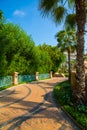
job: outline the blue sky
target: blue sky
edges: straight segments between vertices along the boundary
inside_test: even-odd
[[[7,21],[10,22],[20,25],[28,34],[28,35],[32,35],[32,37],[36,45],[41,44],[45,43],[44,42],[50,45],[57,45],[57,44],[56,40],[54,36],[60,29],[61,31],[61,25],[59,29],[52,20],[51,18],[42,18],[41,12],[38,9],[38,0],[0,0],[0,8],[4,13],[4,15]]]
[[[38,3],[39,5],[38,1],[40,0],[0,0],[0,8],[4,13],[4,15],[7,21],[10,22],[20,25],[20,27],[21,27],[26,31],[28,35],[32,35],[32,37],[36,45],[37,45],[41,44],[46,43],[50,45],[57,45],[57,42],[54,36],[59,30],[63,29],[61,25],[57,26],[55,24],[52,20],[51,18],[42,18],[41,12],[38,9]],[[87,33],[85,36],[85,40],[86,42],[87,37]],[[86,43],[85,41],[85,45],[87,49],[87,42]]]

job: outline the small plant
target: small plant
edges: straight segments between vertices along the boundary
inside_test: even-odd
[[[77,109],[79,112],[86,113],[87,115],[87,106],[85,106],[79,105],[78,107],[77,105]]]

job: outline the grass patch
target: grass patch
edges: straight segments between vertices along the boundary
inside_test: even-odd
[[[67,81],[63,81],[65,82],[60,83],[54,87],[54,95],[57,102],[58,103],[73,117],[82,127],[84,127],[85,130],[87,130],[87,106],[75,106],[72,101],[72,93],[70,87],[70,83]]]
[[[13,86],[13,85],[9,86],[0,87],[0,91],[4,90]]]

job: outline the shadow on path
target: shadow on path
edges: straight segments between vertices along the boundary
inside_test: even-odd
[[[21,98],[20,99],[14,98],[17,96],[14,96],[17,94],[19,94],[14,91],[14,93],[10,93],[10,92],[10,90],[8,90],[9,96],[10,97],[5,96],[4,98],[1,98],[0,102],[4,103],[8,102],[8,104],[3,106],[3,107],[0,108],[0,110],[4,108],[9,109],[11,108],[12,109],[11,113],[14,113],[14,110],[16,114],[17,112],[19,110],[24,111],[24,114],[19,113],[21,114],[18,116],[16,115],[16,117],[11,117],[13,118],[8,119],[8,121],[2,121],[0,124],[0,128],[3,130],[4,130],[4,126],[6,128],[8,126],[7,130],[15,130],[17,128],[19,130],[21,130],[20,126],[24,123],[26,124],[26,121],[31,119],[32,118],[39,118],[39,119],[43,118],[52,119],[61,124],[61,127],[57,130],[66,130],[67,126],[67,121],[70,121],[66,117],[64,113],[64,112],[59,109],[61,108],[55,109],[56,105],[56,104],[53,99],[53,95],[52,90],[48,92],[46,91],[46,87],[48,88],[54,86],[54,83],[42,82],[38,82],[37,84],[45,91],[45,94],[43,96],[43,101],[39,103],[30,101],[23,100],[27,97],[28,97],[31,92],[30,88],[28,87],[27,86],[28,91],[26,95],[25,95]],[[20,105],[20,107],[18,107],[17,108],[16,103]],[[74,124],[70,122],[71,126],[73,127]],[[48,85],[44,88],[42,84],[46,85]],[[60,123],[63,121],[66,123],[64,124]],[[63,115],[65,119],[66,118],[66,119],[67,120],[63,119]],[[79,128],[74,129],[77,130],[79,130]],[[37,83],[32,83],[32,84],[36,84]],[[12,94],[15,95],[12,97]],[[57,81],[55,84],[58,83]],[[28,122],[27,125],[29,125]],[[14,104],[13,106],[11,105]],[[4,117],[7,118],[9,117]]]

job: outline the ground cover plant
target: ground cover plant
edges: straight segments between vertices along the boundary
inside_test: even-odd
[[[59,84],[54,87],[54,96],[58,104],[59,103],[65,110],[66,111],[84,128],[84,130],[87,130],[87,106],[83,106],[81,105],[75,106],[75,104],[73,104],[72,91],[71,90],[70,83],[67,81],[65,81]]]

